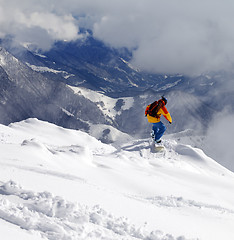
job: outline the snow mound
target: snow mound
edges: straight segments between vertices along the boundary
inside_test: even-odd
[[[172,167],[176,167],[183,170],[190,171],[196,173],[205,174],[203,173],[214,175],[212,174],[217,174],[218,176],[223,175],[234,175],[225,168],[209,157],[205,155],[205,154],[201,149],[195,148],[189,145],[180,144],[173,140],[163,140],[161,145],[164,147],[164,151],[157,152],[155,151],[151,140],[143,139],[145,140],[136,140],[123,145],[121,149],[135,154],[138,158],[141,157],[144,159],[148,159],[150,163],[154,164],[157,158],[157,165],[162,167],[166,165]]]

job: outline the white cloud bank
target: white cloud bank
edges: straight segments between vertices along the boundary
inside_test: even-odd
[[[234,30],[232,25],[234,21],[234,2],[230,0],[225,0],[221,1],[215,0],[176,0],[172,1],[168,0],[161,1],[157,0],[77,0],[53,0],[47,1],[39,0],[0,0],[0,38],[9,34],[13,35],[17,41],[32,41],[40,47],[44,49],[49,48],[55,40],[66,40],[70,41],[82,37],[78,30],[83,26],[90,28],[93,32],[95,37],[114,47],[127,47],[133,50],[133,63],[137,66],[148,71],[172,73],[199,74],[209,71],[228,70],[232,70],[234,63]]]
[[[233,146],[234,126],[233,124],[234,120],[234,115],[230,113],[232,112],[229,110],[225,110],[221,113],[216,115],[215,119],[211,123],[209,128],[207,134],[205,141],[205,149],[209,155],[213,158],[218,162],[232,171],[234,171],[234,150]]]
[[[66,40],[68,41],[75,40],[80,37],[79,32],[79,28],[74,17],[69,12],[65,12],[61,14],[53,10],[57,8],[53,8],[51,4],[44,1],[24,0],[20,1],[14,0],[7,1],[3,0],[0,0],[0,37],[4,37],[10,35],[14,37],[16,41],[22,43],[27,42],[32,43],[45,50],[49,49],[55,40]]]

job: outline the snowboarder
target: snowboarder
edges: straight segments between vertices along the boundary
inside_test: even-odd
[[[160,121],[161,114],[168,120],[170,124],[172,123],[172,119],[169,112],[168,112],[166,107],[164,106],[167,104],[167,100],[163,95],[162,98],[159,100],[147,106],[145,112],[145,116],[147,116],[148,121],[153,124],[152,129],[152,133],[151,135],[155,142],[156,143],[161,143],[161,138],[166,130],[166,128],[164,124]]]

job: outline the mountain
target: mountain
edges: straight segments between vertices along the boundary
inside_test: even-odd
[[[135,239],[152,240],[159,240],[232,239],[234,235],[233,223],[234,219],[233,189],[234,185],[234,174],[229,171],[207,156],[199,149],[179,143],[172,139],[164,140],[165,151],[156,153],[152,149],[148,139],[132,140],[114,147],[103,143],[81,131],[66,129],[47,122],[40,121],[36,119],[28,119],[21,122],[11,124],[8,126],[0,125],[1,138],[0,145],[1,158],[0,179],[0,236],[5,240],[11,240],[16,238],[34,240],[45,239],[54,240],[62,239],[66,240],[85,239],[116,239],[131,240]]]
[[[1,117],[1,123],[8,124],[12,122],[22,120],[31,117],[36,117],[42,119],[71,128],[88,130],[89,126],[86,121],[93,123],[106,123],[106,120],[101,111],[97,108],[95,104],[79,95],[75,95],[71,89],[63,83],[53,81],[34,71],[16,58],[3,48],[0,49],[1,62],[0,66],[1,86],[1,101],[0,105]],[[87,106],[90,110],[88,113],[86,110]],[[95,114],[95,118],[89,115]],[[69,115],[67,111],[71,112]]]
[[[111,75],[112,68],[119,69],[112,77],[121,80],[121,82],[105,77],[105,82],[100,82],[101,85],[96,85],[87,74],[87,79],[81,78],[80,65],[86,71],[90,73],[90,68],[88,68],[88,59],[94,67],[96,59],[86,56],[86,60],[81,60],[84,55],[81,50],[81,56],[77,53],[80,49],[84,51],[88,49],[87,53],[93,53],[95,44],[89,49],[86,42],[85,47],[82,44],[75,52],[76,60],[70,56],[75,46],[68,46],[63,44],[59,53],[57,48],[50,51],[47,56],[38,55],[25,49],[11,48],[12,54],[2,47],[0,52],[1,60],[0,64],[1,86],[0,122],[4,124],[22,120],[30,117],[34,117],[54,123],[61,126],[89,131],[91,124],[100,124],[109,125],[123,132],[133,135],[142,136],[146,136],[149,131],[149,125],[144,117],[144,110],[146,106],[166,91],[170,104],[169,109],[172,114],[175,121],[173,131],[181,131],[185,127],[194,127],[195,124],[197,129],[205,129],[207,121],[202,121],[206,118],[210,119],[214,113],[214,109],[204,102],[202,98],[198,98],[193,94],[182,91],[182,81],[183,77],[171,77],[171,79],[160,76],[154,78],[154,82],[147,74],[148,80],[144,79],[145,74],[132,69],[127,62],[118,55],[114,56],[114,50],[106,50],[103,58],[106,62],[101,63],[97,62],[96,72],[92,72],[98,79],[102,68]],[[66,65],[71,65],[72,61],[74,70],[76,65],[76,72],[69,70]],[[130,82],[125,80],[132,77],[131,82],[135,82],[135,87],[128,85]],[[69,85],[71,77],[76,78],[73,85]],[[96,91],[86,90],[83,86],[89,86]],[[164,86],[156,91],[154,89],[156,85]],[[153,81],[155,86],[150,89],[148,87]],[[125,72],[123,77],[117,72]],[[105,59],[113,63],[108,65]],[[104,91],[105,85],[110,91]],[[102,48],[98,47],[98,55]],[[183,120],[182,115],[188,117]],[[79,78],[82,83],[77,83]],[[89,91],[89,96],[84,93]],[[67,55],[68,50],[72,51]],[[196,115],[196,122],[193,120]],[[64,61],[70,57],[69,61]],[[111,61],[112,57],[116,60]],[[55,54],[56,52],[56,57],[52,58]],[[168,129],[170,133],[173,130]],[[64,55],[63,59],[60,55]],[[124,71],[124,67],[128,69]]]
[[[58,82],[62,82],[72,86],[82,87],[96,91],[102,92],[104,94],[115,98],[131,96],[147,91],[152,91],[155,95],[166,94],[173,91],[182,91],[200,98],[215,109],[219,110],[223,108],[222,100],[225,100],[225,103],[231,106],[230,100],[234,100],[232,78],[233,80],[233,74],[225,72],[211,72],[202,74],[199,76],[187,76],[179,74],[175,75],[161,74],[154,74],[142,71],[131,65],[131,61],[132,55],[130,51],[126,49],[115,49],[105,45],[90,35],[84,40],[79,40],[71,42],[58,41],[54,44],[53,48],[46,52],[42,52],[36,49],[32,44],[16,45],[12,43],[10,39],[0,41],[0,44],[9,52],[21,62],[28,66],[34,71],[40,73],[47,78]]]
[[[132,93],[134,91],[142,91],[149,88],[153,88],[158,91],[169,88],[183,82],[183,76],[167,76],[156,74],[150,74],[139,70],[133,67],[129,62],[131,58],[131,53],[126,49],[117,50],[104,45],[104,44],[91,36],[86,39],[72,42],[57,42],[51,50],[43,53],[34,50],[31,45],[12,47],[10,40],[2,42],[2,45],[18,59],[26,64],[36,71],[51,79],[63,82],[70,85],[83,87],[97,91],[101,91],[107,95],[118,97],[122,94]],[[165,88],[165,77],[167,86]]]

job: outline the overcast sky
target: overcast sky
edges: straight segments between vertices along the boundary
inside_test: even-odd
[[[80,27],[84,26],[93,30],[95,37],[114,47],[127,47],[133,50],[133,63],[140,68],[154,72],[198,74],[214,70],[232,70],[234,63],[234,0],[189,0],[0,0],[0,38],[10,35],[14,36],[15,40],[19,42],[29,42],[37,44],[41,48],[45,50],[50,48],[55,40],[65,40],[70,41],[85,37],[80,32]]]

